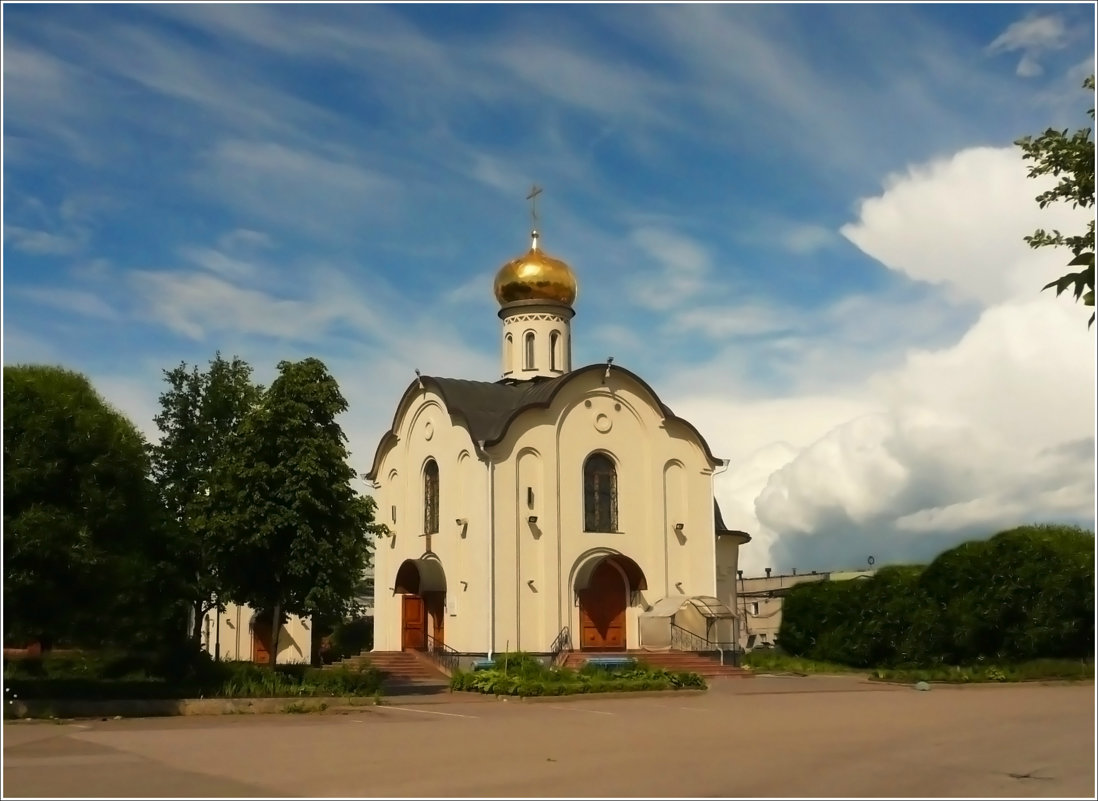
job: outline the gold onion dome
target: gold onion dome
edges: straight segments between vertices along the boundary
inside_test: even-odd
[[[540,300],[572,306],[577,296],[578,286],[574,273],[566,262],[550,256],[538,248],[538,231],[532,231],[532,246],[527,253],[506,263],[497,273],[494,283],[494,291],[497,301],[502,305],[525,300]]]

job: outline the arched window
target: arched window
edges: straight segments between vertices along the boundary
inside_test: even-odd
[[[509,372],[513,369],[512,363],[513,357],[513,337],[509,332],[505,337],[505,343],[504,356],[505,362],[504,366],[505,370]]]
[[[561,369],[560,364],[561,360],[559,351],[560,335],[559,331],[552,331],[550,338],[551,370],[556,371]]]
[[[593,532],[617,532],[617,475],[614,463],[606,454],[595,453],[588,458],[584,465],[584,490],[585,530]]]
[[[526,332],[524,339],[524,369],[531,370],[535,369],[535,336],[533,332]]]
[[[424,470],[424,534],[430,534],[439,533],[439,469],[437,463],[432,459],[426,463]]]

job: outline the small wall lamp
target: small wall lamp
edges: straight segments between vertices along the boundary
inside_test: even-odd
[[[682,582],[677,582],[676,581],[675,586],[680,592],[681,593],[683,589],[683,587]]]
[[[467,519],[463,518],[457,518],[455,522],[459,526],[463,526],[467,524]]]
[[[533,515],[528,517],[528,523],[532,525],[536,524],[539,518],[535,515]]]
[[[684,527],[684,523],[680,522],[674,525],[674,530],[678,532],[679,532],[683,531]]]

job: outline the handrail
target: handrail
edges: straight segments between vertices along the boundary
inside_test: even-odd
[[[721,665],[725,664],[725,651],[731,651],[735,657],[738,652],[738,646],[735,642],[715,641],[696,634],[672,622],[671,627],[671,648],[675,650],[699,652],[719,652]]]
[[[571,644],[569,627],[565,626],[560,631],[550,647],[551,660],[552,664],[556,664],[561,655],[572,650]]]
[[[714,650],[708,639],[700,636],[674,623],[671,623],[671,649],[686,651],[704,652]]]
[[[450,673],[456,672],[460,667],[460,652],[438,641],[428,633],[426,636],[426,653],[431,659]]]

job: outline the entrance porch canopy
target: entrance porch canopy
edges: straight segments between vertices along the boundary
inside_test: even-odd
[[[712,640],[713,626],[721,622],[737,619],[736,613],[720,600],[711,596],[695,596],[673,595],[659,600],[639,617],[641,646],[645,650],[668,650],[672,648],[673,625],[707,641]]]
[[[647,582],[642,569],[634,560],[620,553],[606,553],[588,559],[581,564],[576,571],[574,587],[576,591],[586,590],[589,585],[596,568],[605,561],[610,561],[623,571],[627,580],[629,592],[634,592],[647,590]]]
[[[393,593],[419,595],[429,592],[446,592],[446,577],[441,563],[436,559],[406,559],[398,569],[394,583]]]

